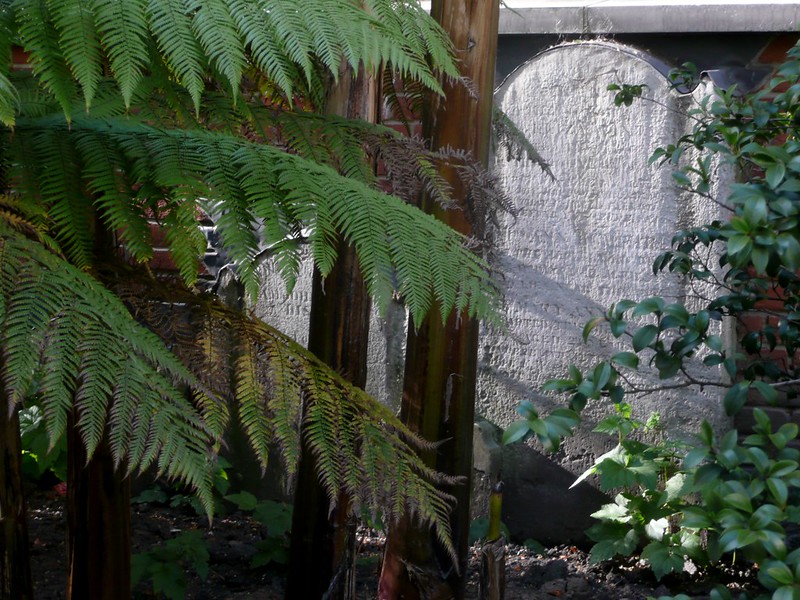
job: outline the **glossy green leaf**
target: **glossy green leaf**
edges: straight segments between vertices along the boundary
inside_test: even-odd
[[[507,427],[502,436],[502,443],[505,445],[514,443],[524,438],[531,430],[528,420],[518,420]]]
[[[639,367],[639,358],[636,354],[629,352],[620,352],[612,356],[611,361],[616,364],[622,366],[635,370]]]
[[[642,301],[637,304],[632,313],[632,317],[637,317],[655,313],[660,313],[664,307],[664,300],[659,297],[652,297]]]
[[[658,328],[654,325],[645,325],[635,332],[632,339],[632,345],[635,352],[639,352],[653,343],[658,335]]]

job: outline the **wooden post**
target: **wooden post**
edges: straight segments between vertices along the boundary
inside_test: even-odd
[[[479,582],[479,600],[500,600],[504,599],[505,583],[505,549],[506,541],[501,532],[502,482],[498,482],[493,488],[490,498],[489,515],[489,526],[486,540],[481,549],[481,566]]]

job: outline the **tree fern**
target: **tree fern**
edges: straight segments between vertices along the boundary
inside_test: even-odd
[[[115,429],[121,421],[112,418],[109,424],[117,461],[126,463],[129,469],[144,468],[157,457],[165,474],[182,479],[197,489],[202,502],[210,511],[211,497],[208,450],[213,440],[202,420],[177,387],[179,383],[201,387],[198,381],[163,345],[156,336],[136,323],[119,300],[90,277],[0,223],[0,342],[5,368],[2,374],[4,384],[14,402],[23,402],[36,397],[43,408],[50,440],[54,441],[65,431],[68,413],[76,406],[79,414],[78,428],[90,454],[107,426],[109,403],[113,400],[115,413],[132,411],[131,405],[136,406],[136,419],[126,422],[125,427],[133,426],[144,432],[134,455]],[[143,397],[124,392],[118,382],[132,375],[132,365],[138,369],[139,385],[150,392],[144,396],[150,402],[140,405]],[[166,453],[181,460],[175,463],[163,459]]]
[[[92,5],[99,37],[108,57],[111,70],[119,84],[120,90],[126,106],[130,106],[130,102],[136,88],[150,62],[149,50],[150,36],[145,8],[147,0],[93,0]],[[59,3],[69,3],[71,0],[58,0]]]
[[[395,520],[409,512],[432,524],[449,548],[448,515],[453,499],[439,487],[458,483],[429,469],[419,457],[418,450],[431,451],[434,446],[410,433],[393,413],[359,389],[346,382],[300,345],[266,324],[247,318],[212,299],[199,296],[168,282],[150,281],[145,287],[142,273],[129,272],[112,289],[128,302],[140,319],[158,332],[158,309],[167,299],[174,310],[183,314],[182,322],[195,324],[178,337],[168,333],[175,352],[192,365],[207,388],[234,390],[230,401],[236,402],[251,445],[262,465],[266,466],[268,448],[277,445],[289,474],[293,473],[297,465],[301,437],[305,438],[317,457],[320,467],[319,476],[332,499],[343,490],[354,499],[353,514],[359,514],[362,507],[381,512],[386,520]],[[215,429],[222,432],[230,416],[223,404],[210,402],[203,405],[204,421],[217,423]],[[225,352],[198,353],[198,340],[205,340],[214,332],[227,332],[229,346]],[[232,366],[229,355],[236,357]]]
[[[95,227],[118,236],[132,261],[147,262],[153,253],[149,219],[168,225],[167,242],[185,283],[194,284],[204,242],[194,224],[200,207],[213,213],[220,235],[249,293],[258,289],[256,262],[266,243],[277,255],[288,283],[297,274],[299,237],[306,236],[318,268],[328,274],[342,238],[354,245],[372,293],[384,307],[397,294],[405,298],[417,323],[433,305],[488,316],[496,314],[497,292],[483,260],[470,251],[471,242],[396,197],[381,193],[367,164],[374,156],[394,157],[393,145],[414,161],[413,170],[391,165],[399,191],[404,176],[445,200],[448,185],[431,168],[437,159],[381,128],[285,109],[320,106],[327,86],[346,64],[374,71],[382,67],[440,93],[438,76],[458,77],[449,40],[414,1],[370,0],[362,6],[349,0],[133,0],[0,0],[0,53],[6,56],[12,39],[31,54],[32,74],[0,72],[0,147],[5,178],[0,214],[0,349],[5,367],[2,377],[15,402],[41,401],[52,437],[64,432],[70,412],[77,409],[77,426],[89,452],[106,433],[115,461],[131,471],[153,465],[197,488],[210,509],[210,458],[230,418],[229,403],[236,402],[257,457],[265,462],[267,446],[276,442],[290,472],[294,467],[303,435],[320,460],[322,480],[331,496],[341,491],[393,520],[410,511],[431,522],[446,542],[450,497],[437,486],[450,483],[424,466],[416,452],[431,446],[407,433],[394,415],[346,383],[291,340],[204,297],[148,279],[141,272],[97,263]],[[98,272],[113,294],[75,266]],[[458,275],[432,281],[436,269]]]
[[[17,20],[23,44],[31,53],[34,72],[58,100],[69,119],[74,92],[73,81],[77,80],[83,89],[86,106],[90,108],[97,81],[107,59],[127,105],[151,61],[149,44],[157,46],[178,80],[189,91],[198,110],[202,77],[209,66],[226,80],[235,99],[247,64],[263,69],[289,101],[297,87],[296,69],[303,73],[308,87],[324,84],[317,71],[320,64],[335,79],[343,60],[354,66],[363,64],[370,70],[381,64],[389,64],[406,78],[418,80],[431,89],[440,90],[433,64],[451,78],[458,76],[448,40],[435,25],[420,26],[423,11],[417,3],[398,4],[393,0],[372,0],[364,10],[349,0],[319,0],[311,5],[300,0],[257,0],[247,3],[224,0],[166,0],[162,2],[139,0],[67,0],[52,3],[42,0],[3,1]],[[254,29],[258,24],[267,25],[262,33]],[[332,26],[336,23],[347,23],[346,27]]]
[[[466,240],[452,230],[400,200],[370,188],[360,181],[340,176],[334,169],[272,147],[205,131],[170,131],[114,120],[90,120],[76,119],[69,129],[53,120],[36,121],[18,120],[16,138],[33,139],[38,161],[34,173],[41,178],[42,196],[38,201],[50,204],[58,237],[77,261],[89,249],[85,196],[76,191],[98,176],[98,162],[93,164],[94,171],[88,175],[80,164],[71,161],[73,145],[80,141],[85,156],[93,143],[105,147],[109,178],[124,169],[137,177],[130,184],[160,191],[161,213],[192,215],[192,204],[205,196],[212,204],[225,247],[237,261],[246,286],[252,295],[258,289],[257,273],[252,265],[257,253],[257,219],[270,219],[269,227],[297,223],[308,229],[314,256],[331,257],[338,234],[354,244],[371,294],[382,308],[388,305],[395,291],[406,296],[415,321],[419,321],[434,298],[446,313],[454,308],[456,297],[471,314],[490,317],[495,314],[497,291],[488,276],[485,263],[467,248]],[[185,221],[183,227],[172,228],[170,240],[188,282],[193,283],[197,273],[189,267],[189,257],[200,249],[196,232]],[[428,270],[420,266],[435,261],[465,277],[431,287]],[[9,149],[9,175],[12,181],[30,175],[25,169],[17,169],[24,159],[14,160],[16,147],[13,139]],[[219,172],[221,163],[239,173],[238,191]],[[137,208],[122,196],[103,196],[103,203],[122,202],[118,210],[129,211]],[[327,260],[316,261],[324,275],[331,267]],[[253,177],[260,171],[271,176]],[[105,211],[117,211],[104,203]],[[213,187],[222,183],[224,189],[218,190]],[[41,138],[44,148],[36,145]]]

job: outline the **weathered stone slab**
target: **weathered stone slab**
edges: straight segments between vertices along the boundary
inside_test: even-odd
[[[676,278],[664,275],[654,278],[650,266],[678,229],[712,220],[718,209],[713,203],[679,193],[671,179],[670,169],[647,165],[653,149],[676,141],[691,126],[684,114],[689,101],[671,90],[665,77],[641,55],[616,44],[592,42],[559,46],[539,55],[515,71],[497,91],[497,102],[551,164],[555,179],[550,178],[534,165],[500,161],[496,165],[503,186],[522,212],[516,221],[507,217],[497,233],[499,268],[505,276],[509,332],[484,332],[481,336],[478,413],[504,427],[517,418],[515,407],[526,398],[551,409],[555,403],[537,393],[542,383],[550,378],[564,376],[570,363],[586,368],[620,350],[619,344],[601,327],[586,345],[580,336],[584,323],[624,297],[639,300],[655,295],[677,300],[688,298],[694,293]],[[723,428],[726,422],[717,391],[674,392],[653,394],[635,401],[640,417],[658,410],[667,429],[674,434],[692,433],[703,418]],[[608,447],[606,438],[584,432],[567,442],[557,460],[563,468],[578,474]],[[609,83],[646,84],[646,100],[622,108],[614,106],[613,93],[606,90]],[[587,410],[590,424],[608,405]]]

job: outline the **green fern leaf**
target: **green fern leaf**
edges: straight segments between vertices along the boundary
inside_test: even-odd
[[[19,97],[16,89],[10,82],[5,75],[0,73],[0,123],[10,127],[14,125],[19,104]]]
[[[17,402],[36,394],[42,403],[51,442],[63,433],[73,406],[78,409],[78,429],[90,455],[108,427],[118,460],[126,450],[129,469],[144,468],[156,458],[165,473],[198,488],[201,499],[210,507],[211,489],[208,454],[213,439],[196,411],[174,384],[178,383],[202,389],[198,382],[152,333],[136,323],[120,301],[91,278],[0,223],[0,308],[0,345],[4,350],[4,383],[13,401]],[[138,373],[139,386],[153,391],[140,396],[122,392],[119,386],[120,379]],[[128,446],[120,441],[130,430],[134,436]],[[122,425],[119,414],[136,416]]]
[[[54,24],[59,33],[59,41],[66,60],[75,78],[82,88],[86,110],[90,107],[101,78],[101,57],[100,46],[96,31],[91,0],[49,0],[48,6],[53,18]]]
[[[235,0],[229,0],[229,6],[232,17],[243,36],[244,41],[251,53],[256,67],[264,72],[267,79],[277,85],[287,99],[291,102],[294,90],[302,78],[296,63],[289,57],[280,42],[268,3],[263,1]],[[306,65],[311,68],[310,64]]]
[[[0,123],[10,127],[14,124],[16,113],[19,107],[19,94],[9,79],[12,60],[11,54],[12,46],[15,37],[13,12],[8,2],[2,2],[0,6]]]
[[[148,46],[149,31],[146,16],[146,0],[94,0],[93,5],[97,28],[103,46],[109,59],[111,69],[120,87],[125,106],[129,107],[134,92],[150,62]]]
[[[185,8],[183,0],[149,0],[146,8],[151,30],[156,40],[159,49],[164,56],[168,65],[180,82],[188,90],[196,109],[199,109],[201,93],[204,87],[203,76],[205,71],[203,53],[193,32],[191,20]]]
[[[192,22],[192,27],[196,37],[214,65],[228,82],[235,100],[238,93],[239,85],[246,62],[245,51],[241,35],[237,28],[225,2],[217,1],[196,0],[187,4],[188,12],[193,15]]]
[[[13,6],[18,24],[18,32],[25,49],[30,52],[30,63],[34,73],[40,80],[44,88],[50,91],[59,103],[67,119],[71,120],[73,100],[77,95],[70,71],[58,43],[59,34],[53,23],[46,0],[16,0]]]

